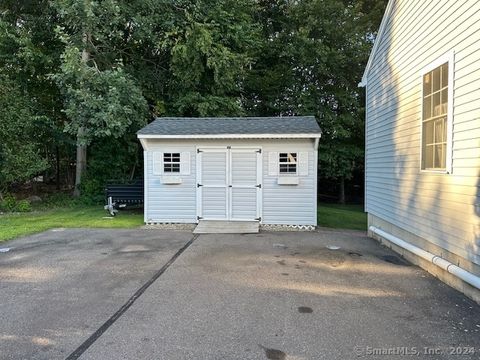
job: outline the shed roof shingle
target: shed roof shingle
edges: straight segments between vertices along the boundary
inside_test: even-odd
[[[314,116],[293,116],[289,117],[211,117],[199,118],[177,117],[166,117],[158,118],[137,132],[138,135],[166,135],[170,136],[201,135],[232,135],[237,134],[241,135],[270,134],[276,135],[299,134],[316,134],[320,135],[321,131],[316,121]]]

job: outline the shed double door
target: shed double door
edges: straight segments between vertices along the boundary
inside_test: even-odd
[[[262,153],[260,148],[229,147],[218,147],[198,148],[197,153],[197,215],[199,219],[212,220],[236,220],[243,221],[260,220],[261,212]]]

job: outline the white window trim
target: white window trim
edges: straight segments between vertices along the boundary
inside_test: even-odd
[[[421,84],[421,98],[420,105],[421,109],[420,126],[420,152],[419,167],[421,173],[452,174],[452,156],[453,146],[452,142],[453,138],[453,107],[454,103],[453,99],[454,91],[454,71],[455,55],[454,50],[451,50],[422,69],[420,74]],[[425,74],[446,63],[448,63],[448,92],[447,115],[447,136],[446,159],[446,166],[444,170],[422,169],[423,149],[423,111],[424,89],[423,78]]]

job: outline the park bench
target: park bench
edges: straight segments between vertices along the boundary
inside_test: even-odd
[[[105,189],[106,205],[103,207],[113,216],[115,216],[119,209],[142,206],[144,202],[144,184],[143,179],[139,179],[126,182],[114,182],[114,181],[107,183]]]

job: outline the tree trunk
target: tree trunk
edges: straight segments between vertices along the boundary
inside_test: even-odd
[[[56,190],[60,190],[60,152],[59,147],[57,144],[55,148],[56,166]]]
[[[345,199],[345,178],[343,177],[340,178],[339,189],[339,203],[341,204],[345,204],[346,200]]]
[[[73,194],[74,198],[80,196],[80,189],[81,179],[84,172],[86,168],[87,158],[87,149],[86,145],[82,145],[79,143],[79,139],[83,138],[84,128],[82,127],[78,129],[77,136],[76,159],[76,167],[75,186]]]
[[[80,197],[80,189],[81,179],[84,172],[86,168],[87,160],[87,148],[84,142],[84,138],[85,128],[82,126],[78,128],[77,135],[76,160],[76,167],[75,186],[73,194],[74,197]],[[90,36],[86,31],[83,37],[83,43],[84,47],[81,58],[82,62],[86,64],[90,58],[90,54],[88,50],[88,43]]]

